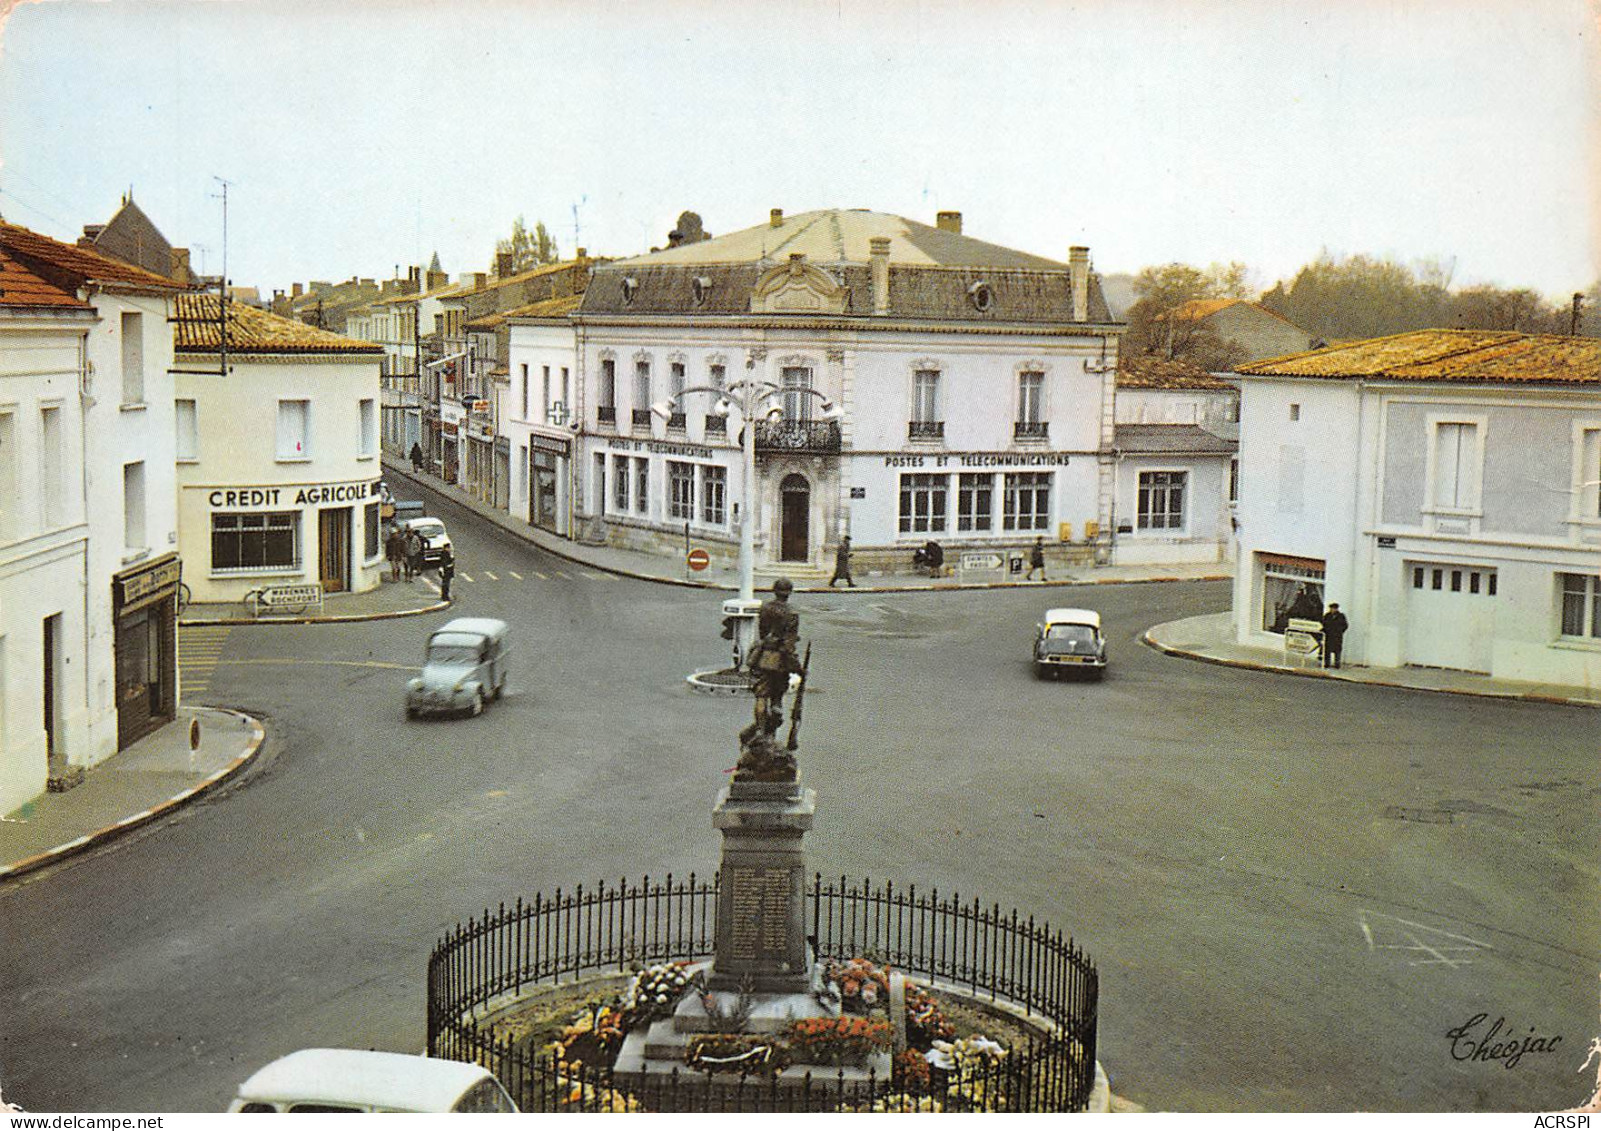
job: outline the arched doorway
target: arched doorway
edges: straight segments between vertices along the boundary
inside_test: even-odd
[[[807,561],[809,557],[809,535],[810,489],[808,481],[801,474],[790,474],[783,479],[780,486],[781,503],[780,556],[783,561]]]

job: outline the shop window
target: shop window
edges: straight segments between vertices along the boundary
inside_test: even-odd
[[[212,517],[211,540],[211,568],[213,573],[240,572],[267,570],[298,570],[301,564],[299,531],[300,517],[299,512],[263,512],[259,513],[214,513]]]
[[[994,475],[977,473],[965,473],[958,476],[958,515],[957,530],[961,532],[976,531],[991,531],[993,527],[993,495]]]
[[[1323,563],[1312,559],[1292,558],[1276,554],[1258,554],[1262,567],[1262,631],[1283,634],[1290,619],[1319,619],[1323,614],[1325,571]]]
[[[630,458],[625,456],[615,456],[613,466],[613,508],[620,513],[628,510],[631,477],[630,472]]]
[[[648,514],[649,504],[649,460],[645,458],[640,458],[635,461],[636,482],[635,497],[635,508],[637,513],[643,515]]]
[[[1042,531],[1048,528],[1052,474],[1047,472],[1006,473],[1003,507],[1003,528],[1008,531]]]
[[[1593,641],[1601,639],[1601,578],[1596,575],[1558,573],[1560,609],[1560,632],[1563,637]]]
[[[702,465],[701,504],[702,522],[713,525],[723,525],[726,521],[726,469],[716,465]]]
[[[906,533],[942,532],[946,529],[947,489],[948,476],[922,473],[900,475],[899,532]]]
[[[374,503],[364,507],[364,549],[366,561],[370,562],[380,557],[382,552],[380,541],[380,504]]]
[[[668,517],[673,520],[688,521],[694,518],[695,469],[693,464],[675,461],[669,461],[667,465],[669,484],[669,504]]]

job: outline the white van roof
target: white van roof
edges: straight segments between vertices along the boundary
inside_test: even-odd
[[[460,617],[452,620],[435,630],[430,637],[446,633],[461,633],[492,637],[504,634],[508,627],[506,622],[491,618]]]
[[[447,1112],[466,1090],[491,1073],[479,1065],[398,1053],[328,1048],[310,1048],[291,1053],[264,1066],[245,1081],[238,1090],[238,1101],[287,1104],[302,1103],[378,1108],[393,1111],[418,1112]]]
[[[1056,624],[1080,624],[1092,626],[1098,630],[1101,625],[1100,613],[1094,611],[1078,608],[1061,607],[1047,610],[1044,620],[1047,625]]]

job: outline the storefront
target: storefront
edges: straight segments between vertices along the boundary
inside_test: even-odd
[[[1256,556],[1260,577],[1261,602],[1259,624],[1262,632],[1283,634],[1291,619],[1319,620],[1324,610],[1325,560],[1258,551]]]
[[[461,401],[443,398],[440,402],[440,426],[439,473],[446,483],[459,483],[460,449],[465,412]]]
[[[571,440],[531,433],[529,437],[528,496],[529,513],[526,518],[530,524],[557,534],[566,534],[565,499],[571,450]]]
[[[181,566],[178,554],[171,553],[116,574],[112,581],[118,746],[121,750],[175,718],[177,698],[176,647],[176,608]]]
[[[471,402],[471,411],[463,422],[462,429],[464,437],[464,487],[475,499],[493,505],[495,486],[494,449],[494,435],[493,422],[488,418],[488,401]]]
[[[190,546],[191,573],[188,582],[196,602],[240,602],[252,590],[272,585],[319,583],[326,593],[359,592],[375,587],[382,565],[382,487],[379,480],[363,480],[330,483],[183,488],[181,502],[183,520],[209,532],[205,548]]]

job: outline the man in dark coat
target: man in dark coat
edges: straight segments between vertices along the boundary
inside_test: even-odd
[[[447,549],[442,555],[438,569],[441,598],[446,601],[450,600],[452,582],[455,575],[455,566],[452,552]]]
[[[1325,668],[1339,669],[1341,665],[1341,654],[1343,650],[1343,637],[1348,628],[1348,622],[1337,603],[1330,603],[1326,612],[1322,615],[1324,664]]]
[[[405,568],[406,580],[413,580],[422,569],[422,562],[423,548],[421,536],[413,529],[406,534],[405,545]]]
[[[834,573],[829,583],[831,589],[837,581],[844,580],[848,587],[855,587],[850,570],[851,540],[848,535],[842,538],[836,554],[836,563]]]
[[[1043,544],[1043,536],[1037,536],[1030,552],[1030,567],[1025,579],[1031,580],[1036,569],[1040,572],[1040,581],[1047,580],[1045,573],[1045,556]]]
[[[411,448],[409,455],[410,461],[413,467],[414,471],[421,471],[423,463],[423,455],[419,442],[414,442]]]
[[[399,528],[391,528],[386,541],[386,555],[390,568],[391,582],[398,582],[401,577],[404,555],[404,538]]]

